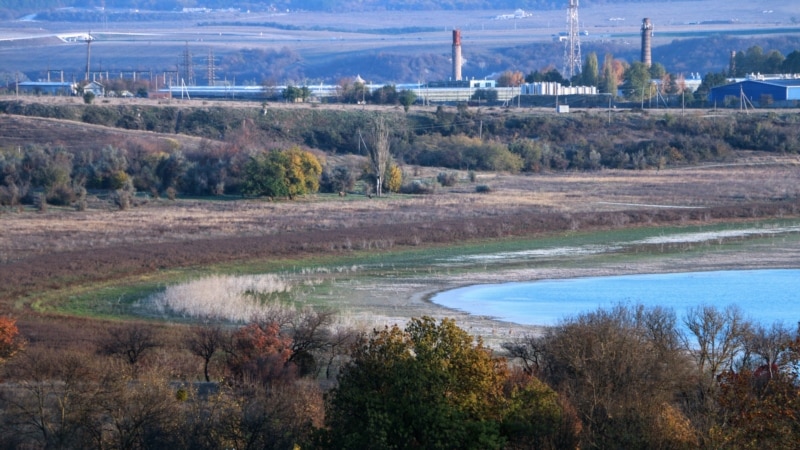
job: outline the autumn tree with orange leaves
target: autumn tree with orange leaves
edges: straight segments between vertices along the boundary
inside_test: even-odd
[[[14,319],[7,317],[0,317],[0,363],[4,362],[15,355],[22,347],[23,343],[19,335],[19,331],[16,325],[16,321]]]
[[[230,340],[224,348],[227,355],[227,366],[234,378],[241,380],[247,379],[268,382],[289,378],[294,374],[293,367],[288,361],[292,355],[292,339],[281,332],[280,324],[271,320],[270,322],[253,322],[241,328],[232,334]]]

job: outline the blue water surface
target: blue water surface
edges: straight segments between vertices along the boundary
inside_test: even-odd
[[[721,271],[598,277],[491,284],[469,286],[436,294],[431,300],[436,304],[474,314],[494,317],[500,320],[529,325],[554,325],[565,318],[620,304],[669,307],[674,310],[680,320],[691,307],[707,305],[723,309],[731,305],[737,305],[747,318],[766,326],[779,322],[792,328],[800,319],[800,269],[777,269],[771,270]]]

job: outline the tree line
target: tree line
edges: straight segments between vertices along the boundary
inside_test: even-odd
[[[174,131],[206,137],[197,148],[184,148],[175,140],[148,141],[132,138],[125,142],[104,145],[100,142],[77,147],[31,145],[0,150],[0,204],[33,203],[42,200],[55,205],[84,205],[87,191],[107,191],[121,207],[131,202],[136,191],[172,199],[176,195],[250,195],[276,197],[292,197],[318,192],[352,192],[359,179],[374,187],[378,177],[384,190],[397,192],[403,189],[403,165],[418,165],[473,171],[535,172],[568,170],[629,169],[637,170],[724,160],[740,149],[789,154],[800,152],[800,129],[796,115],[775,113],[702,119],[689,116],[601,112],[561,116],[545,114],[486,114],[463,104],[456,108],[439,108],[434,112],[388,113],[386,141],[390,159],[378,174],[372,166],[325,165],[324,154],[366,154],[370,147],[358,137],[361,130],[368,130],[379,116],[361,111],[287,110],[268,107],[264,110],[213,108],[102,107],[10,106],[7,111],[73,119],[131,129]]]
[[[694,307],[679,319],[671,309],[621,305],[572,316],[541,334],[529,335],[502,344],[502,351],[493,351],[449,319],[413,318],[403,327],[395,325],[362,333],[339,325],[330,312],[274,310],[245,324],[174,325],[168,328],[136,323],[108,327],[82,347],[59,351],[25,345],[13,321],[0,320],[0,351],[4,383],[0,383],[0,448],[331,448],[431,448],[522,449],[633,448],[793,448],[798,439],[800,331],[778,324],[766,326],[747,321],[737,308]]]

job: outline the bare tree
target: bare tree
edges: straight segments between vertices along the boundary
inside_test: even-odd
[[[378,115],[373,122],[372,127],[372,132],[368,135],[369,141],[369,146],[359,130],[359,139],[366,149],[371,168],[376,178],[375,192],[378,197],[382,196],[382,188],[383,178],[389,163],[391,157],[390,152],[389,129],[383,117],[384,116]]]
[[[297,364],[301,374],[308,374],[316,370],[316,361],[315,354],[327,348],[330,344],[330,326],[335,315],[332,311],[316,311],[309,308],[299,313],[288,322],[289,332],[292,338],[292,354],[288,361]]]
[[[709,384],[713,383],[716,377],[724,370],[732,368],[735,359],[743,349],[744,340],[750,329],[750,324],[745,320],[739,307],[731,306],[722,311],[708,305],[692,308],[687,312],[684,323],[689,333],[683,338],[687,350],[694,357],[699,370]]]
[[[194,327],[186,338],[185,344],[191,353],[203,359],[204,363],[204,375],[206,382],[210,382],[209,369],[210,363],[213,357],[218,351],[222,349],[225,337],[223,330],[218,325],[212,326],[207,326]]]
[[[135,376],[138,371],[138,367],[144,354],[159,346],[152,329],[140,324],[123,326],[110,329],[108,333],[108,338],[100,343],[100,352],[107,355],[120,357],[130,365]]]
[[[582,433],[583,447],[604,448],[675,448],[688,447],[695,437],[672,426],[684,421],[673,400],[684,390],[682,373],[688,370],[689,362],[676,342],[674,325],[676,321],[672,311],[658,308],[630,307],[620,305],[608,310],[601,309],[575,317],[547,330],[542,337],[529,336],[517,341],[503,344],[503,348],[520,361],[525,371],[533,374],[564,395],[574,407],[583,427]],[[663,421],[662,416],[666,410],[680,419],[671,424]]]
[[[94,373],[85,354],[69,351],[39,348],[24,352],[7,366],[3,377],[7,378],[0,388],[0,448],[87,448],[91,437],[86,431],[86,422],[94,406],[93,402],[98,390],[94,381]]]
[[[791,344],[793,340],[797,335],[793,334],[791,330],[780,323],[775,323],[768,329],[759,325],[754,328],[752,332],[748,333],[743,342],[744,355],[742,363],[744,366],[751,365],[756,367],[748,367],[755,370],[759,367],[766,368],[771,378],[776,375],[776,371],[789,363],[789,354],[791,350]]]

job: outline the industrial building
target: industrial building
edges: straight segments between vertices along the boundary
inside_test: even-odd
[[[414,91],[420,103],[467,102],[478,89],[491,89],[497,91],[499,101],[507,101],[520,94],[520,87],[496,87],[496,80],[466,80],[441,82],[403,84],[395,85],[397,91],[407,90]],[[263,86],[173,86],[159,90],[159,94],[179,98],[258,99],[267,98],[268,91]],[[321,101],[339,96],[341,87],[338,85],[309,85],[308,88],[312,98]],[[381,84],[364,84],[367,91],[371,93],[385,87]],[[287,86],[275,86],[268,89],[271,93],[279,93],[285,90]]]
[[[40,95],[74,96],[77,92],[77,87],[76,83],[66,82],[35,82],[30,81],[26,82],[21,82],[17,84],[18,93]]]
[[[543,95],[554,96],[577,95],[597,95],[597,88],[594,86],[564,86],[556,82],[538,82],[534,83],[526,83],[521,86],[521,95]]]
[[[712,88],[709,94],[709,102],[722,106],[726,104],[738,104],[745,100],[755,106],[796,106],[800,101],[800,78],[790,77],[781,78],[774,78],[754,77],[725,85]]]

